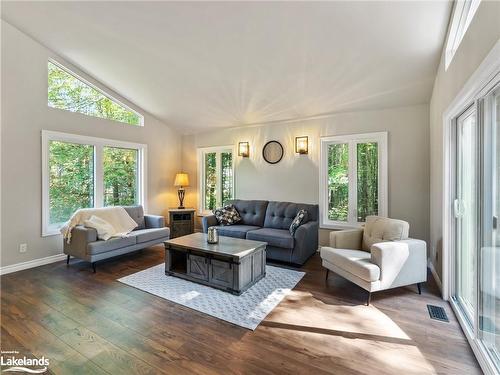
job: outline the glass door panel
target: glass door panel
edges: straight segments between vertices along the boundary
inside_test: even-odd
[[[457,119],[456,137],[457,141],[456,199],[454,208],[456,220],[455,236],[456,244],[456,268],[455,272],[456,282],[455,298],[467,317],[471,326],[473,321],[475,280],[475,257],[477,246],[478,219],[477,214],[477,190],[478,186],[477,181],[478,149],[476,119],[476,112],[474,106]]]
[[[479,330],[479,337],[493,362],[500,372],[500,236],[500,232],[498,220],[500,212],[500,95],[497,91],[485,100],[485,111],[484,145],[485,149],[484,153],[483,186],[484,205],[482,219],[482,243],[480,255],[480,268],[479,301],[480,301],[478,326]]]

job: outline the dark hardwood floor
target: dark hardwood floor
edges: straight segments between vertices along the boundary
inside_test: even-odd
[[[431,277],[419,296],[415,286],[376,293],[372,296],[372,306],[364,306],[367,292],[331,273],[327,285],[318,254],[302,268],[307,274],[298,285],[253,332],[119,283],[116,279],[163,262],[163,249],[159,246],[99,264],[95,275],[88,264],[74,260],[67,267],[64,261],[7,275],[1,277],[1,350],[19,350],[19,356],[38,357],[44,356],[50,360],[50,374],[229,374],[234,373],[257,374],[332,374],[473,374],[481,372],[449,305],[439,298],[437,289]],[[450,319],[450,324],[429,319],[426,303],[444,306]]]

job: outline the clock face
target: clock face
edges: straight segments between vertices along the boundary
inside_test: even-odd
[[[284,150],[282,145],[277,141],[270,141],[264,145],[262,152],[263,157],[265,161],[271,164],[275,164],[279,162],[282,158],[284,154]]]

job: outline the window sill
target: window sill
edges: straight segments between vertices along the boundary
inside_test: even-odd
[[[49,237],[58,235],[62,235],[59,230],[55,231],[42,232],[42,237]]]
[[[320,229],[333,230],[342,230],[357,229],[361,229],[363,226],[363,224],[353,224],[347,223],[345,224],[341,223],[329,224],[323,223],[320,225]]]

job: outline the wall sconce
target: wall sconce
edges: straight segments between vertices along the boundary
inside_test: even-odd
[[[308,136],[302,136],[300,137],[296,137],[295,140],[295,152],[299,154],[308,154]]]
[[[249,157],[249,142],[239,142],[238,145],[238,156],[247,157]]]

